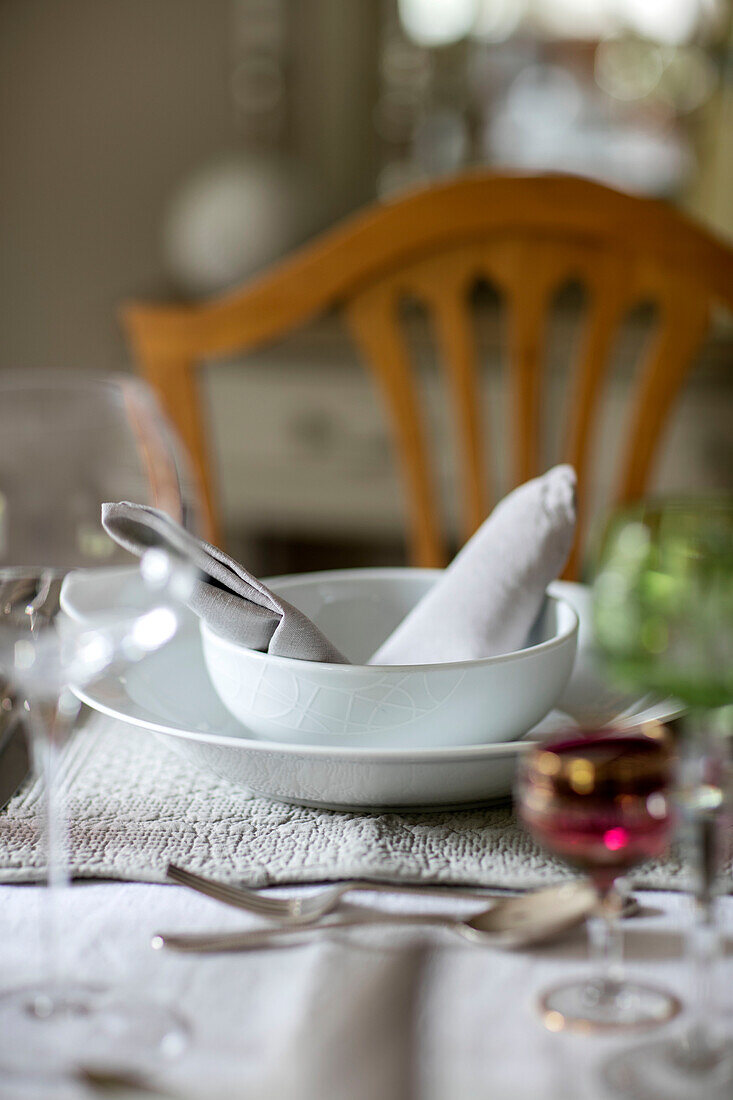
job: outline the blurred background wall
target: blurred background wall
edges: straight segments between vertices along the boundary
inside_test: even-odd
[[[130,295],[164,297],[226,281],[226,255],[211,280],[203,257],[199,274],[182,243],[178,266],[165,236],[177,201],[191,208],[223,199],[225,218],[239,189],[244,188],[239,273],[259,265],[373,195],[373,140],[370,123],[377,7],[371,0],[311,0],[289,4],[282,14],[283,82],[287,76],[288,117],[278,121],[277,132],[260,134],[252,149],[247,107],[246,72],[237,69],[259,5],[239,6],[231,0],[0,0],[0,366],[120,369],[128,362],[115,318],[119,303]],[[262,213],[251,210],[276,182],[287,192],[288,177],[271,167],[272,154],[285,149],[312,186],[307,195],[295,186],[296,219],[287,196],[272,225],[272,239],[251,241]],[[220,230],[219,243],[226,250],[229,226]],[[268,81],[255,69],[252,85]],[[215,191],[208,201],[207,179]],[[207,248],[217,251],[215,236]]]
[[[195,298],[234,285],[358,206],[472,166],[573,171],[682,204],[726,238],[733,238],[733,57],[729,0],[0,0],[0,367],[126,370],[130,363],[115,316],[123,299]],[[209,391],[227,532],[276,567],[399,554],[402,511],[380,409],[338,324],[328,318],[255,357],[246,373],[229,366],[210,373]],[[729,431],[733,338],[722,324],[709,343],[667,440],[657,476],[660,487],[729,484],[733,462]],[[553,419],[563,393],[563,371],[582,304],[570,287],[559,297],[549,361],[552,379],[548,416]],[[496,302],[488,298],[478,328],[487,382],[486,422],[503,448],[496,394],[502,340]],[[619,388],[607,394],[608,421],[599,437],[601,453],[615,444],[615,419],[647,319],[634,319],[619,353]],[[440,396],[426,383],[447,487],[451,473]],[[600,454],[597,477],[602,491],[606,458]]]

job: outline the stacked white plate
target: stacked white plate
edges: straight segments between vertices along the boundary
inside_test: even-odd
[[[588,590],[580,585],[557,582],[550,587],[551,594],[572,604],[579,616],[578,651],[572,676],[555,709],[540,724],[513,741],[443,747],[375,748],[279,742],[257,738],[228,712],[212,684],[205,665],[198,620],[186,613],[177,636],[163,649],[130,668],[125,675],[110,674],[76,693],[89,706],[116,719],[150,730],[183,758],[254,793],[283,801],[339,810],[434,810],[482,803],[509,795],[519,755],[531,744],[534,736],[570,723],[593,725],[608,723],[631,725],[670,718],[680,710],[674,702],[630,697],[608,690],[595,668],[591,651]],[[67,614],[81,622],[107,608],[134,606],[136,568],[80,572],[67,577],[61,602]]]

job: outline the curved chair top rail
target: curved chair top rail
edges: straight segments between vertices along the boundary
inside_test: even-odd
[[[482,171],[375,206],[344,221],[240,289],[198,304],[177,306],[132,303],[123,308],[124,321],[141,357],[215,356],[243,350],[280,335],[351,294],[383,273],[437,249],[493,234],[551,236],[560,230],[566,240],[591,241],[627,250],[630,255],[654,254],[657,261],[677,270],[696,273],[710,295],[733,309],[733,252],[692,219],[663,202],[627,195],[587,179],[556,174],[540,176],[489,175]]]

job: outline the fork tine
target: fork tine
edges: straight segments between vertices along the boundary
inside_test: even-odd
[[[170,864],[166,874],[174,881],[202,890],[207,890],[217,894],[226,894],[248,903],[263,902],[267,899],[260,898],[256,893],[245,888],[237,888],[225,883],[216,881]]]
[[[263,897],[255,892],[242,887],[236,887],[216,882],[172,864],[168,864],[167,877],[179,884],[191,887],[213,898],[260,914],[285,915],[291,912],[290,902],[286,899],[274,899]]]
[[[286,899],[273,899],[257,897],[242,897],[237,891],[236,887],[222,886],[214,889],[213,896],[251,910],[251,911],[264,914],[283,915],[290,912],[290,902]]]
[[[172,864],[168,865],[166,874],[170,878],[183,884],[222,891],[229,885],[206,877]],[[242,887],[237,889],[237,893],[241,898],[249,900],[256,900],[258,896],[255,892]]]
[[[193,882],[182,878],[172,880],[215,899],[245,910],[262,915],[282,916],[288,914],[289,909],[286,903],[264,898],[242,896],[237,893],[236,888],[229,888],[224,885]]]

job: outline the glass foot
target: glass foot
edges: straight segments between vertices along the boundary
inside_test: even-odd
[[[552,1031],[570,1030],[595,1031],[630,1029],[658,1025],[670,1020],[680,1011],[681,1005],[676,997],[660,989],[632,982],[581,981],[554,986],[540,997],[539,1005],[545,1026]]]
[[[86,1072],[102,1076],[128,1073],[132,1071],[151,1072],[182,1053],[188,1043],[188,1027],[179,1016],[164,1006],[134,995],[93,986],[70,984],[55,986],[29,986],[0,994],[0,1072],[27,1077],[49,1079],[60,1084]]]
[[[733,1045],[727,1044],[700,1057],[691,1057],[689,1049],[680,1037],[652,1043],[646,1043],[615,1055],[603,1065],[602,1075],[605,1082],[617,1095],[636,1100],[729,1100],[733,1095]]]

